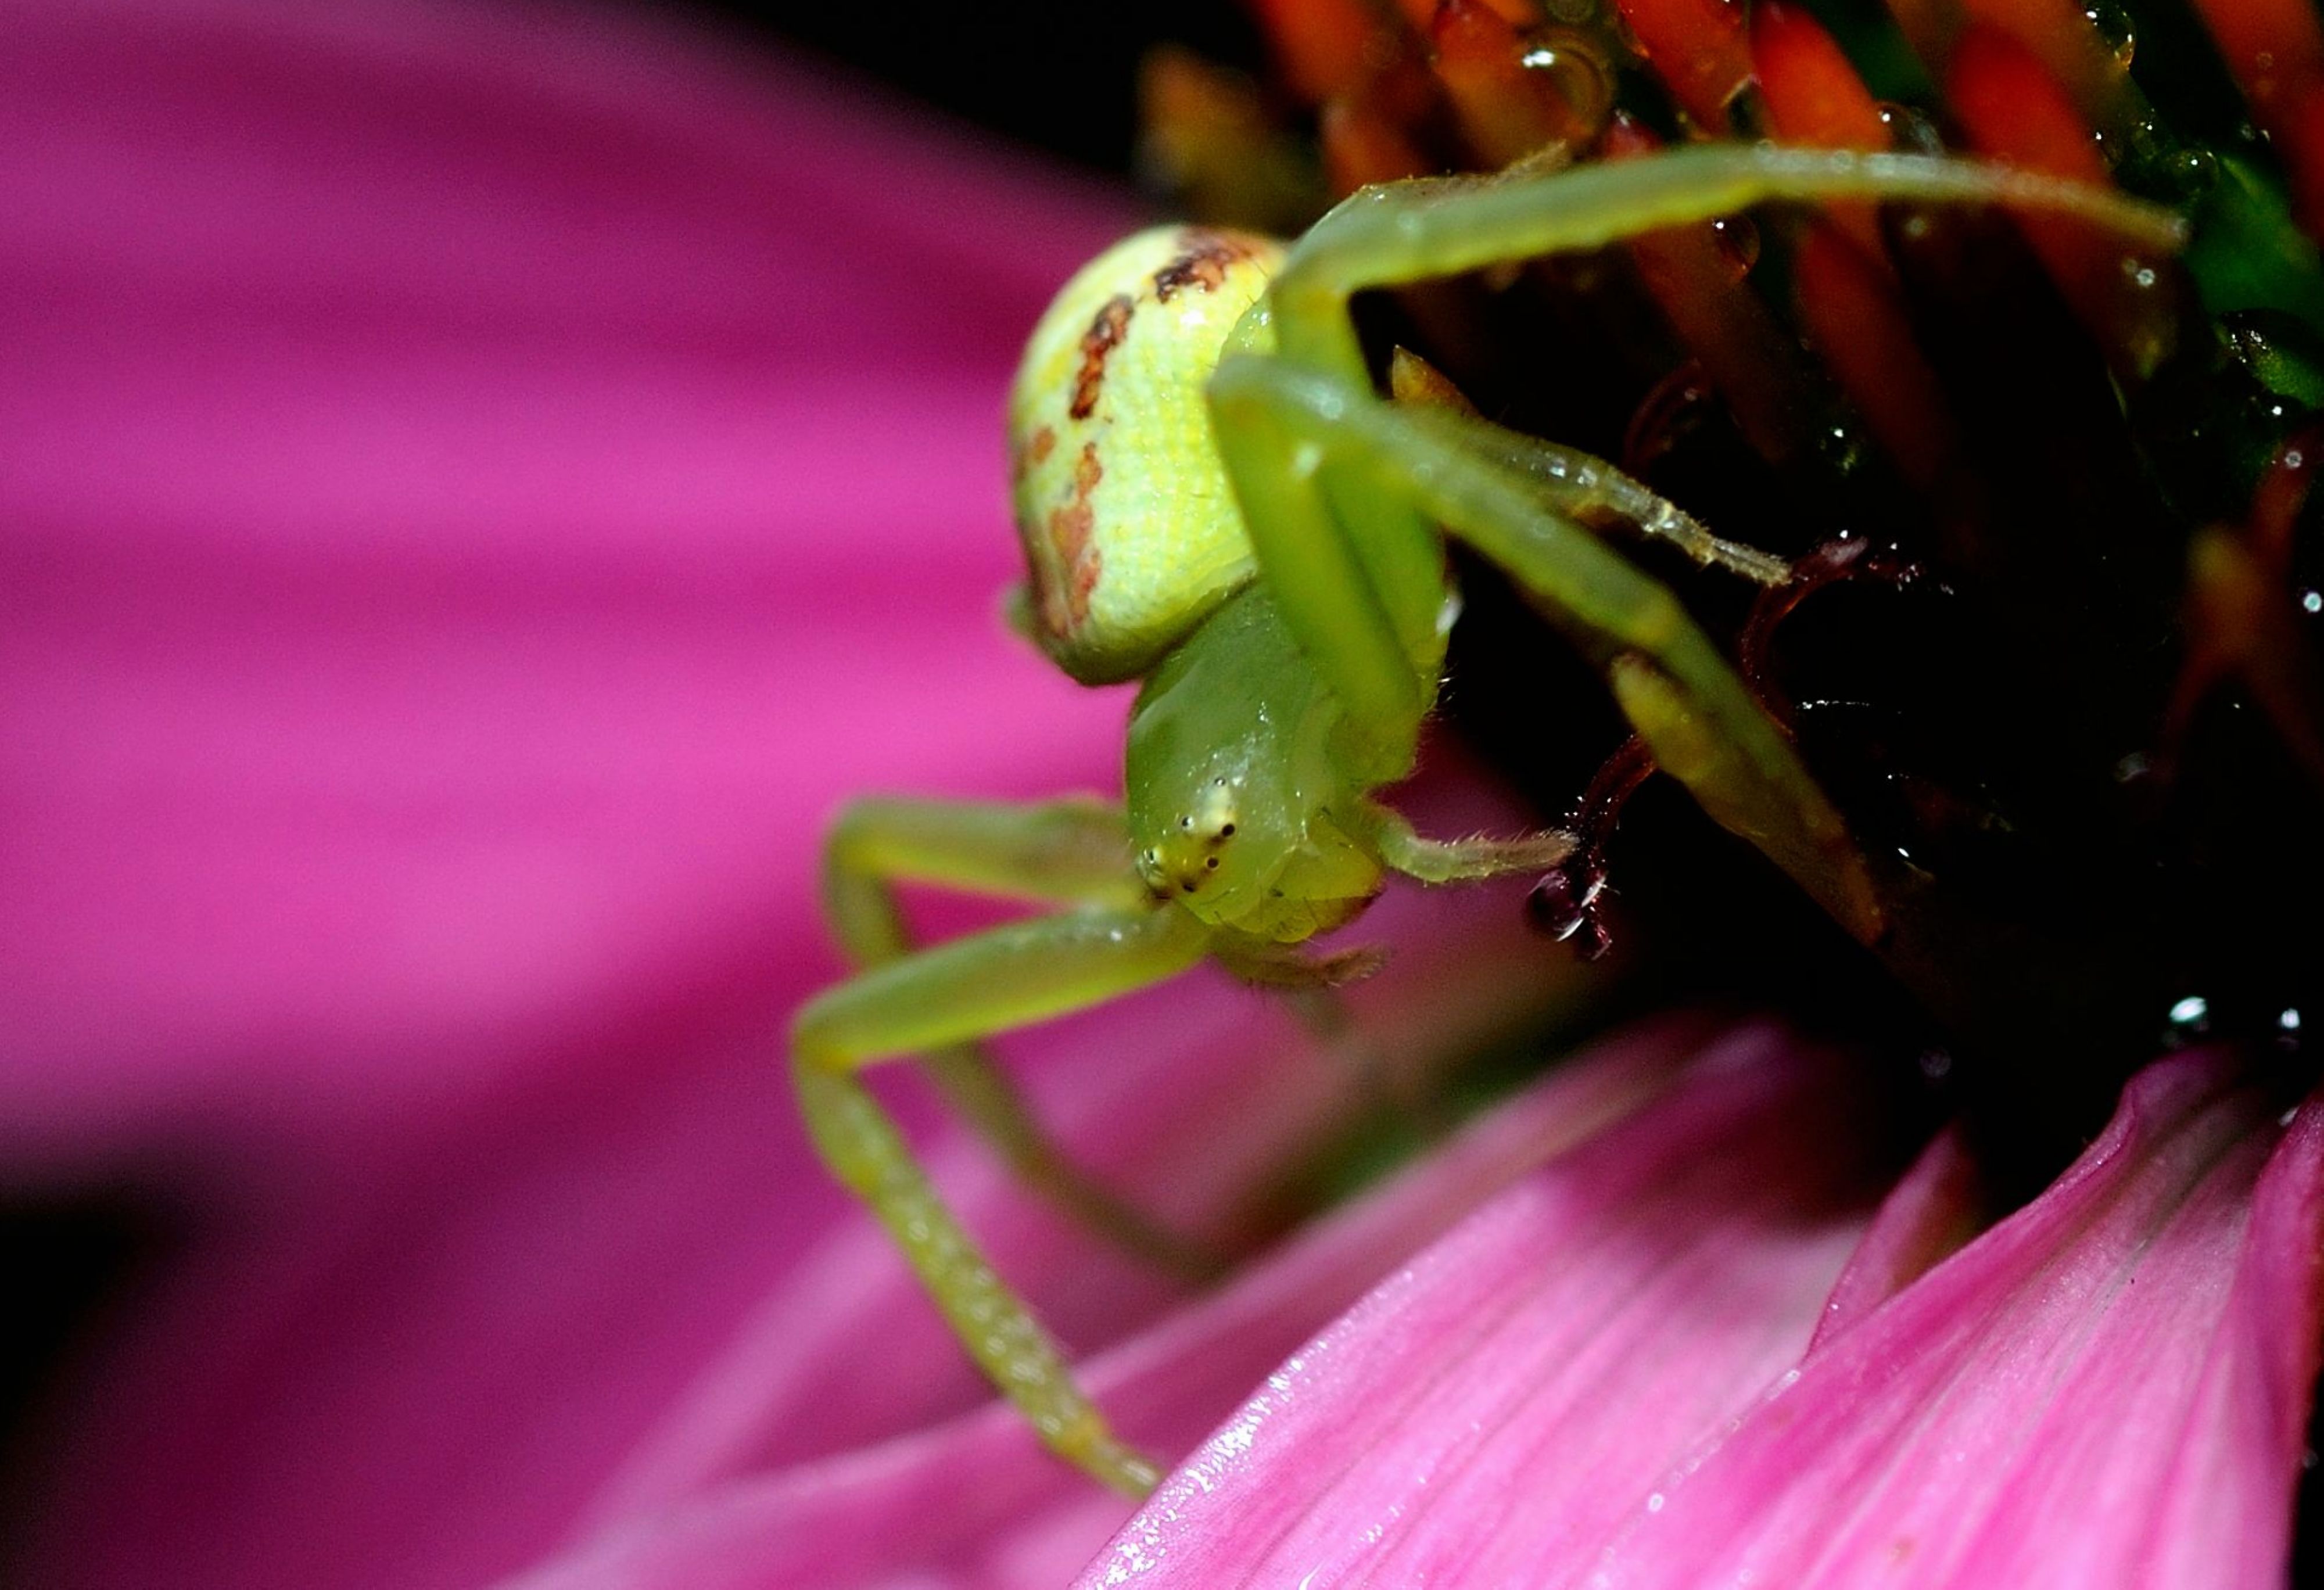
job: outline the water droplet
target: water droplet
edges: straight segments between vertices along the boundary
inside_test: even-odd
[[[1625,432],[1621,464],[1632,475],[1646,475],[1654,464],[1700,427],[1715,403],[1714,394],[1699,364],[1691,360],[1673,371],[1650,391],[1634,413]]]
[[[1665,1504],[1665,1496],[1661,1493],[1657,1492],[1650,1494],[1646,1501],[1646,1510],[1651,1513],[1658,1513]]]
[[[1569,28],[1549,27],[1533,32],[1518,61],[1525,69],[1541,74],[1580,122],[1590,127],[1598,127],[1611,111],[1613,101],[1613,74],[1596,41],[1587,34]]]
[[[2208,1000],[2200,996],[2189,996],[2181,998],[2170,1006],[2163,1041],[2168,1048],[2181,1047],[2202,1036],[2209,1031],[2210,1011]]]
[[[2300,599],[2301,609],[2310,614],[2324,612],[2324,593],[2313,589],[2303,592]]]
[[[1606,884],[1603,871],[1593,868],[1586,880],[1578,880],[1569,869],[1562,867],[1545,876],[1528,898],[1528,910],[1536,925],[1556,942],[1572,945],[1576,956],[1585,962],[1596,962],[1611,950],[1611,936],[1600,920],[1595,905]]]
[[[1866,439],[1862,434],[1849,425],[1836,424],[1818,431],[1813,438],[1816,455],[1831,472],[1843,476],[1851,474],[1862,466],[1868,455]]]
[[[2217,181],[2218,171],[2218,159],[2207,149],[2187,149],[2174,154],[2166,166],[2167,174],[2182,197],[2192,199],[2208,193]]]
[[[1941,135],[1932,119],[1911,106],[1892,102],[1883,102],[1879,106],[1879,115],[1896,149],[1909,152],[1936,154],[1943,152]]]
[[[2135,49],[2135,29],[2130,16],[2118,6],[2103,0],[2091,0],[2084,8],[2084,14],[2097,32],[2100,45],[2109,53],[2118,68],[2127,69],[2132,64]]]
[[[1757,225],[1747,216],[1729,216],[1713,222],[1713,232],[1722,256],[1738,281],[1756,265],[1760,252],[1760,234]]]

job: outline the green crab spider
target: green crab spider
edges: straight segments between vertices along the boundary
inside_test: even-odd
[[[1582,526],[1613,518],[1752,578],[1781,581],[1781,562],[1720,541],[1680,510],[1602,463],[1438,406],[1388,402],[1376,392],[1348,310],[1354,294],[1605,244],[1775,201],[1877,200],[2002,204],[2077,214],[2144,247],[2175,248],[2180,223],[2153,207],[2034,175],[1941,158],[1727,145],[1692,147],[1628,162],[1366,188],[1288,247],[1235,234],[1170,228],[1119,244],[1071,281],[1034,334],[1010,404],[1017,514],[1030,567],[1017,620],[1065,671],[1085,683],[1143,680],[1129,718],[1124,801],[1002,804],[866,799],[842,813],[826,850],[827,911],[856,975],[803,1006],[790,1029],[794,1081],[818,1153],[880,1218],[969,1353],[1056,1455],[1133,1496],[1157,1478],[1076,1387],[1063,1354],[946,1209],[860,1072],[876,1062],[913,1056],[1033,1184],[1123,1241],[1167,1253],[1171,1246],[1053,1150],[978,1041],[1162,982],[1208,958],[1251,982],[1325,985],[1370,968],[1366,951],[1310,955],[1300,945],[1355,918],[1394,872],[1433,885],[1549,869],[1572,848],[1565,833],[1434,841],[1374,796],[1412,772],[1457,604],[1443,546],[1452,537],[1495,564],[1595,662],[1655,758],[1722,824],[1758,846],[1868,943],[1885,931],[1879,896],[1841,822],[1779,731],[1674,596]],[[929,949],[911,945],[892,892],[903,881],[1024,900],[1049,911]]]

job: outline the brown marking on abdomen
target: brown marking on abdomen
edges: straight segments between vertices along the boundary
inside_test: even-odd
[[[1071,499],[1050,511],[1047,522],[1049,539],[1058,559],[1054,584],[1045,583],[1041,605],[1044,621],[1053,634],[1063,640],[1087,620],[1090,598],[1099,580],[1102,560],[1100,551],[1093,544],[1094,514],[1091,500],[1104,473],[1093,441],[1084,444],[1075,469]]]
[[[1011,462],[1012,480],[1019,483],[1033,471],[1045,463],[1054,449],[1056,438],[1054,430],[1047,426],[1040,426],[1033,431],[1022,447],[1018,449]]]
[[[1157,298],[1167,304],[1176,293],[1191,287],[1208,292],[1216,290],[1224,281],[1230,268],[1251,257],[1252,250],[1247,243],[1231,235],[1202,228],[1187,228],[1181,234],[1179,255],[1152,277]]]
[[[1116,294],[1101,308],[1079,343],[1083,357],[1068,412],[1074,420],[1087,419],[1097,403],[1107,358],[1126,335],[1135,302],[1129,295]]]

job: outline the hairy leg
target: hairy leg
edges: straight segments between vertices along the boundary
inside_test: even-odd
[[[1715,566],[1766,587],[1782,586],[1794,576],[1788,561],[1749,546],[1720,538],[1675,503],[1597,456],[1485,421],[1452,382],[1410,350],[1398,345],[1391,354],[1389,387],[1400,410],[1414,415],[1417,424],[1435,426],[1465,449],[1526,474],[1549,507],[1594,527],[1607,523],[1673,545],[1702,566]]]
[[[1434,884],[1483,880],[1512,874],[1543,872],[1564,860],[1577,848],[1574,835],[1555,829],[1506,839],[1479,835],[1445,841],[1423,838],[1401,814],[1378,803],[1367,803],[1356,818],[1367,841],[1388,868],[1425,883]]]

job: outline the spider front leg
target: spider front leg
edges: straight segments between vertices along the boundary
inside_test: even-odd
[[[1091,798],[1069,798],[1031,804],[873,797],[849,804],[834,826],[825,850],[824,896],[826,914],[850,963],[859,971],[901,959],[915,950],[893,892],[898,883],[918,883],[1049,904],[1136,905],[1146,896],[1131,871],[1129,843],[1120,808]],[[981,1043],[960,1043],[933,1049],[915,1058],[954,1109],[985,1137],[1026,1186],[1111,1243],[1191,1280],[1208,1280],[1222,1267],[1215,1257],[1169,1234],[1083,1172],[1051,1140],[1007,1075]]]
[[[924,848],[933,829],[1018,841],[1058,809],[885,805],[841,826],[856,859],[835,864],[835,915],[875,964],[804,1006],[790,1029],[794,1082],[813,1143],[827,1165],[879,1218],[970,1355],[1057,1454],[1114,1488],[1142,1496],[1157,1477],[1151,1464],[1120,1442],[1074,1383],[1063,1353],[946,1208],[892,1120],[860,1080],[866,1066],[917,1053],[961,1050],[979,1039],[1104,1002],[1177,975],[1203,959],[1213,935],[1190,914],[1170,905],[1095,903],[993,929],[939,946],[895,954],[901,931],[882,887],[849,874],[885,849],[891,858],[918,853],[950,880],[998,892],[1069,897],[1121,892],[1123,871],[1106,881],[1055,855],[1013,869],[1005,858],[1008,845]]]
[[[1511,838],[1480,836],[1445,841],[1425,838],[1400,813],[1376,802],[1365,802],[1351,819],[1386,866],[1398,873],[1427,884],[1478,882],[1515,874],[1539,874],[1564,861],[1576,849],[1576,836],[1562,830],[1546,830]]]
[[[1877,942],[1886,924],[1866,862],[1784,738],[1669,593],[1595,541],[1546,483],[1568,465],[1454,413],[1388,407],[1377,399],[1347,307],[1353,294],[1545,254],[1592,249],[1655,229],[1713,219],[1770,200],[1887,199],[2004,204],[2079,216],[2144,248],[2176,248],[2184,228],[2170,212],[2098,189],[2004,168],[1927,157],[1717,145],[1540,175],[1407,184],[1360,191],[1313,227],[1286,259],[1266,302],[1277,354],[1230,354],[1209,386],[1218,444],[1245,513],[1258,563],[1299,642],[1346,706],[1358,750],[1378,748],[1385,764],[1415,731],[1432,694],[1412,667],[1433,585],[1412,573],[1434,520],[1501,565],[1606,668],[1613,692],[1655,757],[1720,823],[1757,843],[1863,942]]]
[[[1869,872],[1839,816],[1776,726],[1672,594],[1545,501],[1526,471],[1480,441],[1480,424],[1443,410],[1392,408],[1366,391],[1273,358],[1242,357],[1223,362],[1210,388],[1224,452],[1246,506],[1260,565],[1271,586],[1301,590],[1300,608],[1322,638],[1311,649],[1329,678],[1336,658],[1381,645],[1363,626],[1368,592],[1348,592],[1342,583],[1360,577],[1360,555],[1346,546],[1350,534],[1310,487],[1317,471],[1330,467],[1439,525],[1508,571],[1522,591],[1605,667],[1618,700],[1665,771],[1681,780],[1717,821],[1757,845],[1864,942],[1877,942],[1885,923]]]
[[[1301,236],[1276,279],[1268,297],[1277,344],[1294,363],[1358,383],[1367,371],[1346,307],[1358,291],[1444,277],[1522,259],[1596,249],[1659,229],[1713,220],[1770,202],[1885,201],[1999,205],[2076,216],[2120,236],[2127,247],[2169,253],[2184,243],[2185,223],[2167,209],[2090,186],[2006,167],[1942,157],[1790,148],[1768,144],[1699,144],[1635,160],[1587,164],[1552,172],[1409,182],[1360,190]]]

